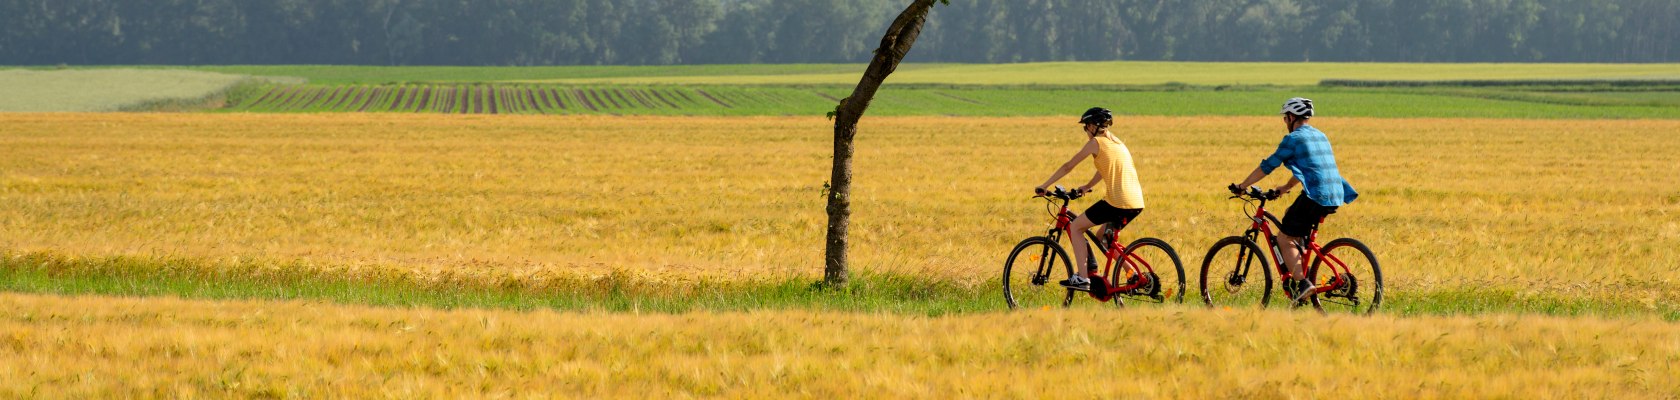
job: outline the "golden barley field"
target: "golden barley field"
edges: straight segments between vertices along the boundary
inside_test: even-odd
[[[831,136],[827,120],[801,117],[491,117],[416,115],[267,115],[5,114],[0,123],[0,247],[13,254],[46,253],[72,257],[121,255],[202,260],[210,267],[258,261],[330,276],[380,274],[428,280],[541,283],[561,277],[629,271],[648,281],[678,284],[699,279],[772,280],[818,276]],[[1315,124],[1331,134],[1343,173],[1363,195],[1329,220],[1321,237],[1358,237],[1375,249],[1384,267],[1391,299],[1434,291],[1499,289],[1509,292],[1654,304],[1680,301],[1680,250],[1680,120],[1586,120],[1361,119],[1322,117]],[[1048,217],[1029,191],[1078,148],[1082,138],[1068,118],[918,118],[866,118],[858,147],[852,258],[858,270],[933,276],[977,285],[994,280],[1012,244],[1047,227]],[[1192,275],[1208,245],[1243,228],[1242,205],[1225,197],[1222,187],[1245,176],[1282,136],[1281,123],[1270,118],[1126,118],[1116,128],[1136,159],[1150,206],[1126,236],[1160,236],[1177,247]],[[1076,186],[1092,173],[1085,166],[1063,182]]]
[[[1092,307],[938,316],[798,310],[662,314],[365,307],[314,302],[0,294],[0,398],[286,398],[767,397],[1038,397],[1297,398],[1344,392],[1379,398],[1547,397],[1679,398],[1680,327],[1653,315],[1566,318],[1512,315],[1368,317],[1186,306],[1105,310]],[[198,268],[203,275],[283,273],[327,280],[365,278],[562,290],[576,279],[609,275],[657,287],[699,282],[816,280],[820,270],[823,196],[831,138],[827,120],[802,117],[554,117],[418,115],[0,114],[0,255],[12,262],[44,254],[67,260],[120,256],[193,263],[53,263],[54,273],[127,274],[126,268]],[[1390,302],[1440,293],[1510,293],[1517,299],[1561,298],[1669,309],[1680,297],[1680,139],[1680,121],[1594,120],[1359,119],[1324,117],[1315,123],[1333,139],[1342,171],[1363,195],[1328,221],[1323,237],[1360,237],[1382,258]],[[852,261],[862,271],[948,279],[989,292],[1012,244],[1047,227],[1045,209],[1029,193],[1083,140],[1070,118],[866,118],[859,138]],[[1271,118],[1123,118],[1117,131],[1137,160],[1149,207],[1126,236],[1158,236],[1176,245],[1193,275],[1208,244],[1243,228],[1242,206],[1222,193],[1275,147],[1283,127]],[[1092,174],[1085,166],[1063,183],[1077,185]]]
[[[0,293],[0,376],[0,398],[408,398],[793,397],[1190,398],[1301,398],[1336,393],[1365,398],[1676,398],[1680,385],[1680,327],[1655,320],[1494,316],[1466,317],[1371,318],[1250,310],[1220,312],[1169,308],[1110,313],[1056,310],[940,317],[790,311],[653,315],[374,308],[298,302],[192,301],[167,298],[60,297]]]

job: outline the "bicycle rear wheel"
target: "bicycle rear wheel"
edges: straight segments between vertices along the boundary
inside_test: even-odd
[[[1270,299],[1273,284],[1269,264],[1259,245],[1244,237],[1232,236],[1221,239],[1212,246],[1204,258],[1199,281],[1200,294],[1204,303],[1210,307],[1224,307],[1257,305],[1262,308],[1266,307]]]
[[[1131,264],[1144,273],[1154,273],[1150,278],[1151,283],[1132,291],[1118,294],[1136,303],[1182,303],[1186,285],[1182,263],[1175,250],[1163,240],[1154,238],[1139,238],[1127,246],[1125,253],[1129,255],[1123,262]],[[1132,278],[1121,273],[1124,269],[1117,263],[1116,270],[1111,278],[1111,285],[1116,287],[1129,285]],[[1123,306],[1122,302],[1116,301],[1116,306]]]
[[[1383,286],[1380,266],[1372,251],[1364,244],[1352,238],[1340,238],[1327,243],[1321,250],[1321,255],[1314,260],[1307,272],[1308,277],[1317,285],[1336,284],[1335,289],[1312,296],[1309,301],[1313,307],[1324,313],[1346,313],[1366,315],[1374,313],[1380,306],[1383,299]]]
[[[1059,281],[1072,275],[1071,261],[1061,246],[1047,238],[1042,236],[1025,239],[1012,250],[1003,268],[1002,285],[1004,298],[1011,309],[1024,308],[1045,308],[1055,305],[1065,307],[1072,303],[1074,291],[1059,285]]]

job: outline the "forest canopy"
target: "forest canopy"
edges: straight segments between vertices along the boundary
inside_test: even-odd
[[[906,2],[897,0],[7,0],[0,0],[0,65],[99,64],[608,65],[783,63],[852,63],[866,61],[886,24]],[[961,62],[974,63],[1117,60],[1236,61],[1497,62],[1675,62],[1680,58],[1680,0],[955,0],[935,10],[910,62]]]

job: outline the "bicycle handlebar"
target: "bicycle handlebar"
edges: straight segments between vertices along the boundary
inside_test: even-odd
[[[1282,193],[1278,192],[1274,189],[1269,189],[1263,192],[1259,189],[1255,187],[1250,186],[1245,194],[1236,184],[1230,184],[1227,189],[1234,195],[1233,198],[1250,198],[1258,200],[1275,200],[1281,197]]]
[[[1034,198],[1050,197],[1067,201],[1071,201],[1081,197],[1086,193],[1076,189],[1072,190],[1066,189],[1058,185],[1052,191],[1038,190],[1038,194]]]

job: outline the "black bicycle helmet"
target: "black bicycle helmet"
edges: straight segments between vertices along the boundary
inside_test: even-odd
[[[1093,107],[1084,112],[1079,122],[1082,124],[1100,124],[1112,121],[1113,116],[1110,110],[1100,107]]]

